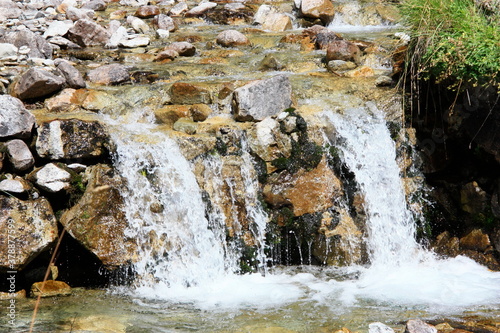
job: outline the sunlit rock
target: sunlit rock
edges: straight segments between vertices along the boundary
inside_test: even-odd
[[[92,82],[97,84],[110,85],[118,84],[126,82],[130,80],[130,75],[126,66],[119,64],[112,64],[108,65],[104,65],[89,71],[87,74],[87,78]]]
[[[20,77],[14,88],[14,93],[20,100],[34,99],[46,96],[56,92],[62,89],[66,81],[63,77],[55,75],[49,71],[39,68],[31,68]]]
[[[367,333],[394,333],[395,331],[390,327],[382,323],[379,322],[369,323],[369,332]]]
[[[216,7],[217,5],[216,3],[207,1],[209,2],[202,2],[198,5],[189,10],[185,15],[187,17],[195,17],[200,16],[204,14],[209,10]]]
[[[292,146],[290,137],[282,132],[280,128],[280,123],[276,120],[270,117],[268,117],[252,126],[247,132],[248,136],[250,149],[257,155],[265,161],[270,162],[275,159],[282,157],[288,158],[291,154]]]
[[[57,58],[59,59],[54,60],[54,64],[55,64],[57,69],[65,79],[66,80],[65,87],[77,89],[84,88],[86,84],[81,74],[69,61],[63,59]]]
[[[15,45],[19,49],[24,46],[29,50],[27,55],[31,58],[36,58],[51,59],[53,54],[53,49],[52,45],[45,40],[41,35],[36,34],[28,29],[13,31],[6,30],[8,31],[4,35],[0,36],[0,42],[5,43],[9,43]]]
[[[7,95],[0,95],[0,138],[16,137],[19,138],[29,138],[35,122],[35,117],[25,108],[23,103],[17,98]]]
[[[67,296],[71,295],[71,287],[63,281],[48,280],[44,282],[38,282],[34,283],[31,287],[30,293],[30,297],[39,297],[37,296],[46,297]]]
[[[179,16],[184,13],[188,11],[188,6],[186,2],[179,2],[172,7],[169,12],[169,15],[175,16]]]
[[[460,247],[463,249],[479,251],[484,251],[491,246],[490,237],[486,234],[480,229],[474,229],[464,237],[460,238]]]
[[[5,232],[0,233],[0,270],[20,270],[39,254],[49,248],[57,238],[57,223],[51,207],[49,203],[45,198],[29,201],[22,201],[14,197],[0,196],[0,224]],[[9,244],[15,244],[14,250],[9,251]],[[7,239],[11,239],[10,243]]]
[[[426,323],[420,319],[416,319],[412,320],[409,320],[406,324],[405,329],[405,333],[437,333],[437,329],[432,325]]]
[[[165,47],[164,50],[173,50],[177,52],[180,56],[194,56],[196,52],[196,49],[194,45],[188,42],[174,42]]]
[[[93,10],[89,9],[85,9],[73,7],[74,6],[69,6],[66,10],[66,17],[70,20],[75,22],[81,19],[88,19],[92,20],[93,19],[95,14]]]
[[[153,24],[159,29],[168,30],[166,31],[172,32],[176,30],[177,29],[177,25],[173,19],[169,16],[164,14],[160,14],[156,16],[155,16],[153,20]]]
[[[302,0],[301,5],[301,12],[303,16],[313,18],[318,18],[325,22],[329,22],[333,18],[335,11],[333,4],[330,0]]]
[[[14,139],[6,142],[4,146],[11,165],[15,171],[21,172],[29,170],[34,165],[35,161],[33,156],[29,148],[25,142],[19,139]]]
[[[151,5],[148,5],[144,6],[140,6],[136,11],[134,15],[142,19],[143,18],[151,18],[155,16],[160,14],[160,8],[157,6]]]
[[[50,163],[35,171],[34,170],[32,177],[34,178],[36,186],[49,193],[56,193],[70,188],[71,174],[62,167],[57,165],[53,163]]]
[[[187,83],[180,82],[176,82],[171,86],[170,90],[171,102],[174,104],[211,104],[211,97],[209,91],[203,88],[198,85]]]
[[[326,57],[326,61],[337,60],[351,61],[359,65],[360,60],[361,52],[359,48],[354,44],[350,42],[343,40],[336,40],[328,44]]]
[[[292,21],[290,17],[288,15],[280,13],[269,13],[265,18],[263,23],[262,24],[262,29],[272,31],[281,32],[283,31],[292,29]]]
[[[86,19],[81,19],[76,21],[74,25],[68,32],[68,37],[70,40],[83,47],[92,46],[103,46],[109,41],[110,35],[107,30],[97,23],[93,21]]]
[[[16,196],[21,196],[27,194],[30,189],[32,188],[31,184],[22,178],[20,177],[15,177],[14,179],[10,179],[8,178],[1,181],[0,182],[0,192],[9,193]]]
[[[218,34],[216,40],[217,44],[218,44],[225,47],[232,47],[237,46],[247,45],[251,44],[247,37],[238,31],[236,30],[225,30]]]
[[[61,223],[65,226],[70,235],[80,242],[83,246],[96,255],[106,266],[113,267],[124,265],[132,261],[135,247],[135,241],[125,234],[128,224],[125,214],[124,199],[121,194],[120,190],[125,184],[122,178],[111,168],[105,165],[96,165],[88,168],[86,173],[88,181],[85,192],[77,204],[63,214],[60,219]]]

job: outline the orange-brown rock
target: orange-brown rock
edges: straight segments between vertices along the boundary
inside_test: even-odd
[[[180,118],[189,117],[190,113],[190,109],[189,105],[168,105],[164,107],[156,110],[154,112],[157,122],[167,124],[173,125],[176,121],[180,119]]]
[[[155,16],[160,14],[160,10],[159,7],[152,5],[146,5],[144,6],[140,6],[136,11],[134,15],[140,18],[151,18]]]
[[[468,234],[460,239],[460,246],[462,249],[480,251],[485,251],[491,244],[490,240],[488,235],[484,233],[479,229],[474,229]]]
[[[328,22],[334,17],[335,11],[333,4],[330,0],[302,0],[301,7],[301,12],[303,16],[313,18],[319,18],[324,22]]]
[[[198,86],[189,83],[177,82],[172,85],[170,89],[171,101],[174,104],[200,104],[198,103],[206,104],[211,104],[211,99],[210,95],[208,91]]]
[[[71,295],[71,287],[63,281],[48,280],[44,282],[38,282],[34,283],[31,287],[30,296],[33,297],[38,297],[40,294],[42,298],[43,297],[66,296]]]

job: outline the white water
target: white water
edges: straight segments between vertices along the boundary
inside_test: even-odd
[[[212,311],[245,308],[274,308],[298,302],[304,302],[333,307],[343,306],[347,308],[368,300],[386,304],[423,307],[436,312],[462,312],[464,307],[475,305],[498,306],[500,297],[500,273],[493,273],[469,259],[462,257],[440,261],[431,253],[421,248],[414,239],[414,229],[412,217],[407,207],[395,158],[395,149],[380,111],[372,107],[346,110],[344,116],[324,112],[322,120],[331,123],[337,132],[337,136],[330,135],[331,142],[341,149],[346,163],[353,172],[365,196],[371,267],[332,268],[316,269],[311,267],[302,273],[294,273],[291,269],[273,270],[273,274],[234,274],[238,256],[237,249],[224,243],[224,219],[216,198],[212,203],[215,207],[210,215],[210,221],[205,218],[205,207],[190,164],[183,158],[176,144],[165,134],[156,132],[156,126],[131,120],[130,124],[116,124],[113,136],[118,148],[116,166],[129,183],[126,195],[131,236],[138,236],[141,249],[135,268],[140,277],[134,294],[147,299],[159,299],[175,304],[191,304],[195,307]],[[265,217],[256,197],[257,183],[251,169],[242,168],[241,172],[246,184],[247,208],[257,228],[253,230],[255,239],[262,244],[264,235]],[[205,164],[209,168],[204,177],[212,177],[214,187],[222,181],[220,160],[214,158]],[[161,213],[153,213],[149,208],[152,202],[161,204],[165,210]],[[244,150],[243,159],[246,165],[251,165],[248,152]],[[261,251],[261,262],[266,260]]]

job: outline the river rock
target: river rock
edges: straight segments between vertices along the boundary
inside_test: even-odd
[[[0,43],[0,60],[11,60],[15,61],[17,58],[18,53],[18,49],[15,45],[8,43]]]
[[[105,11],[107,7],[106,3],[102,0],[93,0],[83,3],[81,8],[84,9],[89,9],[95,11]]]
[[[302,0],[301,7],[301,14],[306,17],[320,19],[324,22],[328,22],[332,19],[335,14],[335,10],[333,5],[330,0]]]
[[[58,232],[56,220],[49,202],[44,198],[36,199],[38,200],[23,201],[13,197],[0,196],[0,224],[5,232],[0,233],[0,269],[5,270],[20,270],[39,254],[44,251],[56,240]],[[8,243],[7,235],[12,235],[15,240],[15,244],[14,253],[9,253]],[[8,254],[11,254],[10,259]]]
[[[69,30],[73,25],[73,22],[69,21],[52,21],[48,26],[43,35],[46,38],[48,38],[56,36],[64,36]]]
[[[168,50],[164,50],[157,54],[154,60],[155,61],[173,60],[179,56],[178,52],[172,49],[166,49]]]
[[[409,320],[406,324],[404,333],[437,333],[437,329],[434,326],[430,325],[419,319],[415,319],[413,320]]]
[[[254,16],[253,20],[254,24],[263,24],[265,21],[268,15],[275,13],[277,13],[277,10],[273,7],[264,4],[260,6]]]
[[[173,129],[176,131],[185,133],[190,135],[194,135],[196,132],[198,127],[197,123],[192,120],[188,118],[179,118],[173,125]]]
[[[61,74],[65,78],[66,82],[65,86],[69,88],[79,89],[80,88],[85,88],[86,84],[81,74],[69,61],[59,58],[54,60],[54,64],[55,64],[57,69]]]
[[[394,333],[394,330],[390,327],[382,323],[379,322],[369,323],[369,332],[367,333]]]
[[[68,39],[83,47],[92,46],[102,46],[106,44],[109,40],[110,36],[106,29],[101,26],[93,21],[86,19],[81,19],[76,21],[74,25],[68,32]]]
[[[492,245],[489,236],[480,229],[474,229],[464,237],[460,238],[460,246],[462,249],[469,250],[480,251],[482,252]]]
[[[122,83],[126,82],[130,80],[130,75],[126,66],[119,64],[111,64],[109,65],[104,65],[89,71],[87,75],[88,80],[94,83],[98,84],[109,85],[113,85]]]
[[[3,22],[8,19],[16,19],[20,17],[22,13],[22,11],[18,3],[10,0],[4,0],[0,2],[0,22]]]
[[[88,19],[92,20],[93,19],[95,14],[93,10],[87,9],[82,9],[71,6],[69,6],[66,11],[66,17],[70,20],[74,22],[79,20],[82,19]]]
[[[68,159],[88,159],[103,158],[107,156],[110,142],[109,136],[103,125],[96,121],[86,121],[78,119],[62,119],[41,123],[38,129],[38,136],[36,142],[36,150],[39,156],[43,158],[49,158],[53,160]]]
[[[247,37],[238,31],[236,30],[225,30],[218,34],[216,38],[216,42],[220,45],[226,47],[231,47],[244,45],[248,45],[251,43],[250,42]]]
[[[78,106],[74,102],[74,97],[76,90],[71,88],[68,88],[63,90],[57,95],[50,98],[46,99],[44,103],[46,108],[51,112],[57,113],[60,112],[65,112],[69,111],[73,109]]]
[[[176,4],[170,9],[169,14],[173,16],[179,16],[183,13],[188,11],[188,6],[186,2],[180,2]]]
[[[211,98],[209,92],[203,88],[193,84],[180,82],[177,82],[172,85],[170,89],[171,103],[176,104],[201,104],[199,103],[207,104],[211,104]]]
[[[0,138],[16,137],[17,138],[29,138],[35,122],[35,117],[25,108],[23,103],[17,98],[7,95],[0,95]]]
[[[133,28],[135,32],[143,34],[147,33],[150,29],[149,25],[144,21],[138,17],[130,16],[128,17],[127,18],[127,23]]]
[[[326,58],[327,62],[333,60],[337,60],[350,61],[359,64],[360,62],[361,51],[356,45],[350,42],[343,40],[332,41],[329,45],[328,43]]]
[[[125,208],[124,199],[121,194],[121,188],[126,186],[123,179],[109,166],[100,164],[89,167],[86,172],[88,182],[85,192],[77,204],[67,211],[61,216],[60,221],[70,234],[86,248],[93,253],[107,266],[114,267],[126,264],[133,260],[133,256],[136,246],[135,241],[126,235],[128,223],[124,212]]]
[[[141,36],[137,37],[136,37],[125,39],[123,39],[119,41],[118,45],[125,48],[134,48],[141,47],[149,45],[150,41],[149,37]]]
[[[30,58],[34,58],[51,59],[53,54],[53,49],[52,45],[45,40],[41,35],[36,34],[28,29],[13,31],[8,32],[2,36],[0,36],[0,42],[5,43],[9,43],[15,45],[19,49],[23,46],[29,50],[27,54]]]
[[[31,176],[35,180],[35,184],[40,188],[45,191],[49,193],[56,193],[70,188],[71,174],[63,168],[53,163],[50,163],[35,171]]]
[[[168,30],[166,31],[172,32],[176,30],[177,29],[177,25],[173,19],[169,16],[164,14],[160,14],[156,16],[155,16],[153,20],[153,24],[159,29]]]
[[[41,68],[31,68],[20,77],[18,82],[15,84],[13,93],[21,100],[25,100],[34,99],[47,96],[61,90],[66,82],[65,79]]]
[[[188,42],[173,42],[163,49],[166,50],[173,50],[177,52],[180,56],[194,56],[196,52],[196,49],[194,45]]]
[[[200,4],[194,7],[185,14],[186,17],[195,17],[200,16],[204,14],[209,10],[216,7],[217,5],[216,3],[212,2],[201,2]]]
[[[262,29],[266,30],[279,32],[287,30],[292,29],[292,21],[290,17],[288,15],[280,13],[270,13],[270,14],[266,16],[262,25]]]
[[[112,32],[108,41],[105,46],[107,48],[117,48],[121,42],[128,39],[128,33],[126,28],[122,26],[119,26],[116,30]],[[110,21],[113,22],[118,22],[116,21]]]
[[[48,280],[44,282],[37,282],[32,285],[30,291],[30,297],[34,298],[39,296],[44,297],[67,296],[71,295],[71,287],[63,281]]]
[[[338,60],[332,60],[327,63],[327,69],[332,72],[336,72],[350,70],[356,68],[356,64],[350,61]]]
[[[292,147],[291,140],[289,136],[281,132],[280,127],[280,123],[271,117],[268,117],[263,120],[253,125],[247,132],[248,136],[249,146],[253,153],[254,153],[266,162],[270,162],[275,159],[281,157],[290,158]]]
[[[261,121],[267,117],[275,115],[290,107],[292,103],[291,94],[292,91],[290,82],[287,76],[283,75],[279,75],[268,79],[255,81],[234,90],[233,107],[235,119],[239,121]]]
[[[6,151],[9,158],[10,163],[15,171],[20,172],[26,171],[32,167],[33,167],[35,161],[28,146],[27,146],[25,142],[19,139],[15,139],[7,142],[5,144]]]
[[[160,10],[158,6],[151,5],[147,5],[145,6],[141,6],[138,8],[137,9],[134,15],[140,18],[151,18],[155,16],[160,14]]]

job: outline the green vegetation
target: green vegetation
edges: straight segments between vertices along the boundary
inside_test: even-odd
[[[440,82],[444,82],[452,88],[458,89],[463,82],[475,85],[492,84],[498,86],[500,69],[500,14],[498,10],[491,11],[477,6],[473,0],[402,0],[402,11],[412,28],[413,42],[411,46],[412,54],[410,63],[413,67],[413,73],[423,74],[423,78],[433,78]]]

